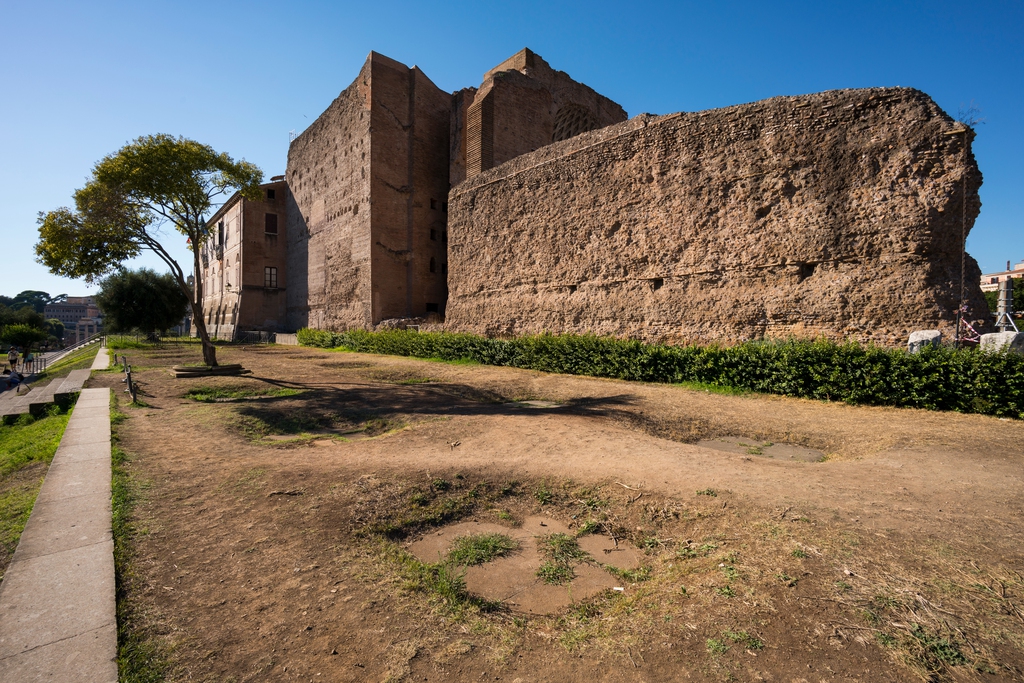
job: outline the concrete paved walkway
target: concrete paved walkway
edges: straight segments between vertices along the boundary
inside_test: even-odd
[[[42,487],[11,564],[0,587],[0,681],[15,683],[35,681],[86,681],[100,683],[116,683],[118,677],[113,548],[111,529],[111,462],[109,404],[109,389],[84,389],[80,395]],[[92,369],[106,368],[110,356],[101,348]]]
[[[99,349],[91,367],[91,370],[106,370],[110,365],[110,356],[106,347],[102,345]]]

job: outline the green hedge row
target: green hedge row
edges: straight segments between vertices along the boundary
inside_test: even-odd
[[[918,354],[854,343],[837,343],[825,340],[750,342],[730,347],[708,346],[668,346],[593,336],[542,335],[508,339],[492,339],[466,334],[391,331],[371,332],[359,330],[341,333],[304,329],[297,334],[301,345],[329,348],[341,347],[360,352],[452,360],[470,359],[485,364],[637,381],[674,383],[691,382],[775,394],[852,403],[970,412],[1024,419],[1024,356],[1013,353],[988,354],[972,349],[932,348]]]

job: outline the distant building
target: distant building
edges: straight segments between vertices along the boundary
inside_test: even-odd
[[[1007,260],[1007,267],[1005,271],[986,274],[981,275],[981,291],[994,291],[998,290],[1000,281],[1012,279],[1024,278],[1024,261],[1018,262],[1011,270],[1011,262]]]
[[[95,301],[94,297],[88,296],[68,297],[63,302],[47,304],[44,309],[44,315],[46,319],[57,319],[64,325],[65,329],[63,341],[67,344],[77,343],[102,330],[102,314]]]
[[[262,331],[275,332],[284,324],[286,279],[285,228],[285,213],[287,186],[282,176],[275,176],[270,183],[261,185],[262,200],[246,200],[236,193],[206,223],[211,236],[201,250],[203,309],[209,334],[220,339],[234,340],[247,331]]]

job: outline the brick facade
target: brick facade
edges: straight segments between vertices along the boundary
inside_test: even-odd
[[[285,223],[288,194],[287,184],[281,180],[261,185],[262,199],[254,202],[234,194],[208,221],[211,236],[201,251],[203,291],[203,309],[209,334],[220,339],[236,339],[241,332],[253,330],[276,331],[285,327],[285,304],[287,273]]]

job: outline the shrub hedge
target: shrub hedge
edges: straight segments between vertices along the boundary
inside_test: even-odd
[[[860,404],[896,406],[983,414],[1024,419],[1024,356],[1013,353],[984,353],[974,349],[930,348],[919,354],[855,343],[838,343],[826,340],[755,341],[733,346],[668,346],[586,335],[541,335],[507,339],[494,339],[457,333],[423,333],[399,330],[373,332],[358,330],[340,333],[303,328],[297,335],[301,345],[328,348],[342,347],[353,351],[454,361],[468,359],[485,364],[637,381],[672,383],[695,382],[758,392]]]

